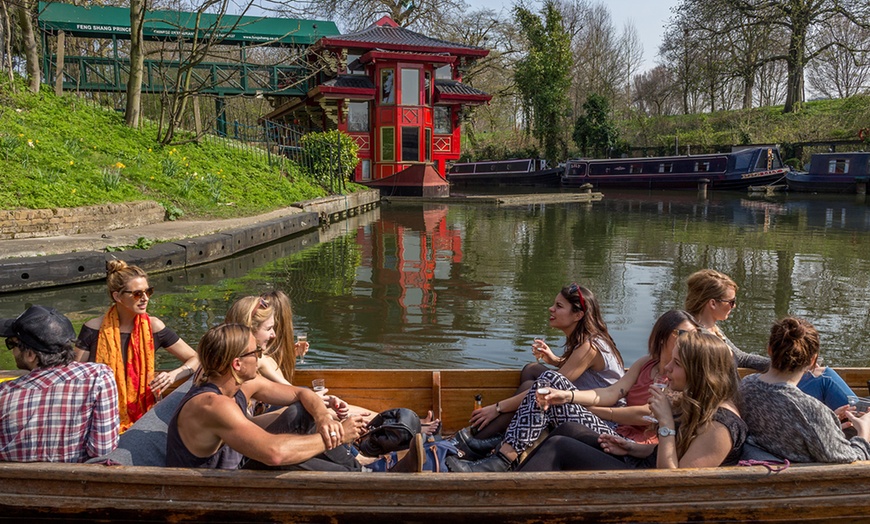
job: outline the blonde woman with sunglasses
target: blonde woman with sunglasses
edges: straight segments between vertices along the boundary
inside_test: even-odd
[[[147,307],[155,289],[148,282],[147,273],[137,266],[128,264],[120,259],[107,262],[107,280],[108,294],[112,304],[104,316],[89,320],[83,326],[79,334],[77,346],[79,360],[106,364],[113,370],[118,388],[121,431],[124,431],[145,414],[172,384],[193,374],[200,364],[195,351],[161,320],[147,314]],[[172,370],[155,373],[155,352],[162,347],[183,363]]]
[[[685,303],[686,310],[694,316],[705,331],[717,336],[727,344],[734,356],[737,367],[749,368],[762,372],[767,371],[770,365],[770,358],[759,355],[749,354],[739,349],[718,327],[717,322],[727,320],[737,305],[737,284],[727,275],[711,269],[704,269],[691,274],[687,281],[688,292]],[[856,395],[846,383],[832,368],[816,365],[805,373],[799,382],[798,387],[807,394],[820,400],[832,410],[848,403],[848,397]]]

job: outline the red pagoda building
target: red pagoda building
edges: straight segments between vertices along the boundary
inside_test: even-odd
[[[309,51],[312,60],[323,60],[323,55],[335,59],[334,73],[321,73],[311,81],[306,95],[283,103],[267,116],[268,120],[297,125],[305,130],[340,130],[351,136],[359,146],[359,163],[354,174],[355,182],[379,188],[384,194],[426,196],[447,196],[450,190],[445,177],[448,163],[460,157],[460,118],[465,107],[485,104],[492,96],[462,83],[462,71],[472,62],[487,55],[489,50],[431,38],[398,26],[391,18],[385,17],[371,26],[355,33],[321,38]]]

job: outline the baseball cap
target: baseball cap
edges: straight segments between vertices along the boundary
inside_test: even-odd
[[[55,309],[38,305],[33,305],[15,319],[0,319],[0,337],[16,337],[28,348],[45,353],[59,353],[66,349],[77,337],[69,319]]]

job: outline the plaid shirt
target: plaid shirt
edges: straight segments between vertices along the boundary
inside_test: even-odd
[[[90,458],[107,454],[117,446],[119,434],[119,422],[117,390],[112,371],[103,364],[73,362],[68,365],[36,369],[18,379],[0,383],[0,461],[29,462],[83,462]]]

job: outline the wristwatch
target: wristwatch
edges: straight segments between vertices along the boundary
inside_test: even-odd
[[[677,432],[673,429],[668,428],[663,426],[661,426],[658,430],[658,435],[661,437],[675,436]]]

